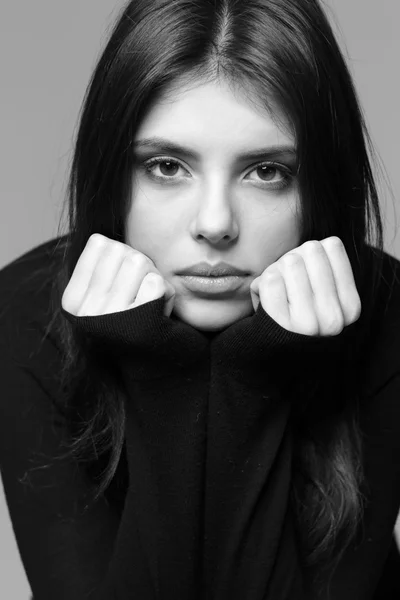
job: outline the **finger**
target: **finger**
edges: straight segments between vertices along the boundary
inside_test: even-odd
[[[143,254],[132,250],[125,254],[111,287],[105,297],[101,312],[105,314],[127,310],[132,307],[136,300],[142,283],[147,275],[153,271],[150,263]]]
[[[92,274],[80,305],[78,312],[78,316],[103,314],[111,311],[106,309],[108,305],[110,294],[112,297],[112,290],[116,275],[118,274],[120,267],[124,260],[124,251],[121,245],[110,243],[100,250],[100,255]]]
[[[174,306],[176,291],[172,284],[165,279],[164,278],[165,294],[165,304],[163,313],[166,317],[170,317],[172,311]]]
[[[338,295],[345,321],[345,326],[349,325],[359,318],[361,311],[361,301],[357,289],[351,264],[344,245],[340,238],[335,236],[322,240],[321,242],[329,259],[335,281],[336,289]]]
[[[287,329],[290,322],[290,317],[286,287],[284,279],[278,268],[273,270],[266,270],[262,275],[259,287],[259,294],[261,303],[266,313],[270,315],[278,324]]]
[[[96,315],[122,311],[134,300],[144,276],[150,269],[150,265],[145,257],[136,251],[126,252],[123,246],[119,244],[114,246],[110,245],[103,250],[90,280],[89,285],[78,313],[80,315]]]
[[[144,278],[142,282],[134,302],[131,306],[128,306],[128,308],[134,308],[163,296],[165,292],[165,287],[163,278],[156,273],[150,272]]]
[[[261,276],[257,276],[251,283],[250,286],[250,293],[253,307],[254,311],[257,311],[258,306],[260,302],[259,293],[259,289],[261,278]]]
[[[83,251],[79,257],[70,280],[63,294],[62,301],[63,308],[76,315],[82,305],[85,296],[89,287],[90,280],[107,242],[106,238],[100,234],[95,233],[90,236]]]
[[[315,310],[313,290],[311,286],[307,269],[302,256],[297,253],[291,252],[286,254],[276,263],[283,275],[287,292],[288,304],[292,331],[306,335],[318,335],[319,331],[319,323]]]
[[[339,297],[337,292],[335,278],[332,269],[331,264],[324,247],[319,241],[313,240],[302,245],[299,249],[305,263],[314,298],[314,306],[319,325],[319,335],[336,335],[340,333],[344,326],[344,317]]]
[[[164,315],[169,317],[173,309],[176,291],[174,287],[166,280],[163,277],[150,259],[146,261],[146,255],[139,253],[136,254],[131,252],[125,258],[115,279],[111,290],[109,291],[106,312],[116,312],[126,310],[145,302],[158,298],[165,295]],[[158,277],[153,280],[158,283],[157,288],[147,287],[147,282],[144,289],[146,296],[139,295],[139,302],[137,298],[142,284],[146,276],[151,273],[155,274]],[[148,281],[152,282],[151,277]]]
[[[125,257],[125,251],[122,245],[118,243],[114,243],[110,240],[104,247],[99,250],[100,254],[91,276],[85,296],[84,301],[88,300],[89,304],[91,297],[96,298],[103,298],[111,288],[123,262]]]

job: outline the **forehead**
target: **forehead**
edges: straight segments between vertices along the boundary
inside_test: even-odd
[[[188,83],[182,80],[169,86],[149,108],[136,134],[136,138],[156,136],[175,138],[179,134],[179,139],[189,145],[193,139],[206,142],[205,146],[213,146],[223,144],[248,147],[268,142],[277,144],[294,143],[294,138],[288,119],[274,98],[270,96],[263,102],[251,88],[245,89],[225,81],[197,82]]]

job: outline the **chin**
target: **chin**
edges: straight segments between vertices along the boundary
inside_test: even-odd
[[[227,299],[213,299],[196,298],[190,299],[186,296],[184,297],[176,298],[174,308],[171,317],[180,320],[197,329],[204,332],[218,332],[228,327],[234,323],[250,315],[254,312],[251,299],[237,299],[233,298]]]

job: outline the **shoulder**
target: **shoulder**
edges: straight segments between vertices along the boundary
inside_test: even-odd
[[[15,320],[19,317],[29,319],[41,318],[50,311],[50,290],[59,265],[63,249],[64,237],[59,237],[50,240],[25,252],[4,266],[0,270],[0,317],[2,326],[9,319]]]
[[[400,260],[387,252],[380,253],[374,249],[376,256],[382,259],[382,270],[374,309],[367,335],[368,344],[366,370],[368,378],[368,387],[369,393],[373,394],[394,377],[400,377]]]
[[[56,335],[50,327],[54,314],[51,298],[52,286],[62,252],[64,238],[59,236],[27,251],[0,269],[0,361],[10,369],[32,373],[36,380],[47,379],[50,385],[51,375],[55,373],[60,365],[60,347]],[[18,375],[14,370],[14,378]]]
[[[51,282],[59,261],[64,245],[65,237],[54,238],[27,251],[14,259],[0,269],[0,307],[2,311],[9,310],[8,315],[24,307],[29,311],[29,306],[36,307],[43,304],[44,299],[43,290],[44,286]],[[30,302],[26,302],[29,298]]]

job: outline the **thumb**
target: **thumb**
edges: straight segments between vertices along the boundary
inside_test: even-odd
[[[176,291],[174,287],[173,287],[171,283],[164,279],[165,297],[164,314],[166,317],[170,317],[170,315],[173,309],[174,305]]]
[[[151,272],[146,274],[139,289],[138,293],[132,306],[136,307],[153,300],[161,298],[165,295],[164,315],[169,317],[173,309],[176,291],[174,287],[166,280],[164,279],[162,275],[154,272]]]
[[[250,291],[252,303],[254,311],[256,311],[258,307],[260,301],[259,292],[259,285],[261,277],[260,275],[259,277],[255,278],[250,285]]]
[[[162,276],[152,272],[151,272],[146,274],[146,275],[143,279],[135,299],[131,306],[128,308],[137,307],[143,304],[162,297],[164,294],[164,282]]]
[[[167,317],[170,317],[172,311],[174,306],[176,291],[172,284],[165,279],[157,268],[153,262],[154,266],[154,273],[159,276],[160,281],[162,286],[162,293],[154,297],[161,297],[165,294],[165,301],[163,314]]]

